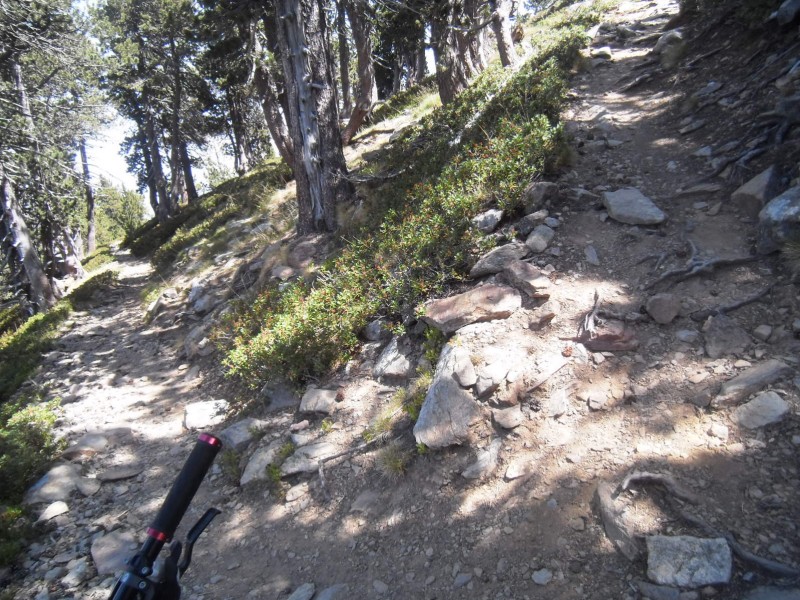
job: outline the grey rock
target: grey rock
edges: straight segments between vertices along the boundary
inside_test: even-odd
[[[470,277],[475,278],[487,275],[498,273],[504,270],[508,264],[519,259],[523,258],[529,254],[529,251],[525,244],[518,242],[513,242],[495,248],[480,258],[470,271]]]
[[[330,414],[335,411],[336,403],[337,391],[321,389],[313,386],[309,386],[306,392],[303,396],[300,405],[299,410],[304,413],[317,412],[325,414]]]
[[[525,244],[533,253],[540,253],[547,249],[555,234],[554,230],[546,225],[538,225],[526,239]]]
[[[230,407],[229,403],[224,400],[221,399],[217,400],[204,401],[187,404],[184,411],[183,427],[190,430],[211,428],[224,422],[227,413]]]
[[[457,589],[457,588],[461,588],[468,584],[472,579],[472,573],[459,573],[454,580],[453,587]]]
[[[491,443],[487,449],[478,451],[476,461],[468,467],[462,472],[462,476],[467,479],[482,479],[492,474],[496,469],[498,464],[499,454],[503,441],[499,438],[495,438]]]
[[[723,384],[718,395],[713,399],[713,405],[720,406],[735,404],[765,387],[791,375],[793,371],[791,367],[779,360],[773,359],[759,364],[746,370]]]
[[[648,564],[647,574],[651,581],[661,585],[694,588],[710,585],[725,584],[730,580],[732,567],[732,554],[727,542],[724,538],[707,539],[688,536],[647,536]]]
[[[480,398],[485,398],[494,393],[505,380],[509,372],[509,365],[507,361],[495,362],[480,367],[477,371],[478,378],[475,387],[476,394]]]
[[[548,210],[540,210],[527,215],[514,224],[520,236],[525,237],[538,225],[542,223],[549,215]]]
[[[751,344],[750,336],[738,325],[731,318],[724,315],[716,315],[708,318],[703,327],[706,353],[710,358],[715,359],[732,354],[742,354]]]
[[[403,350],[400,345],[398,337],[394,337],[382,352],[375,365],[373,371],[373,375],[377,378],[396,379],[407,378],[413,374],[413,366],[409,357]]]
[[[100,490],[101,486],[101,482],[96,479],[84,478],[80,478],[77,483],[78,490],[83,496],[87,497],[91,496],[95,494]]]
[[[387,322],[383,319],[376,319],[372,321],[364,328],[363,333],[366,340],[375,342],[384,340],[391,336],[390,332],[387,328]]]
[[[269,401],[268,409],[270,412],[282,410],[288,408],[293,408],[298,405],[300,400],[291,387],[281,382],[269,382],[261,389],[261,395]]]
[[[543,224],[551,228],[552,229],[556,229],[561,225],[560,220],[554,217],[547,217],[546,219],[545,217]]]
[[[662,223],[666,220],[666,215],[647,197],[635,188],[625,188],[612,192],[603,192],[603,202],[611,218],[622,223],[637,225],[654,225]]]
[[[670,293],[660,293],[652,296],[647,300],[646,307],[648,313],[658,324],[667,324],[671,323],[681,310],[681,302],[679,297]]]
[[[472,395],[458,385],[453,376],[456,363],[453,344],[447,344],[443,349],[437,364],[435,375],[427,393],[417,421],[413,430],[416,441],[432,448],[440,448],[461,443],[466,440],[470,426],[480,418],[480,410]]]
[[[62,457],[68,460],[73,460],[81,458],[87,458],[95,455],[105,449],[108,445],[109,441],[107,437],[99,433],[87,433],[78,440],[77,442],[62,453]]]
[[[567,390],[563,388],[558,388],[551,393],[542,405],[542,410],[545,416],[552,418],[557,418],[565,414],[569,408],[569,402]]]
[[[73,566],[70,569],[67,575],[60,580],[61,585],[68,589],[77,587],[89,578],[89,568],[88,561],[84,558],[82,558],[77,560]]]
[[[758,587],[746,593],[742,600],[800,600],[800,588],[759,587]],[[800,1],[798,5],[800,8]]]
[[[531,297],[541,297],[548,295],[542,291],[548,289],[551,285],[549,278],[538,268],[524,261],[514,261],[507,265],[503,272],[507,281],[513,286]]]
[[[595,266],[599,266],[600,262],[599,257],[597,251],[593,245],[589,244],[584,249],[584,254],[588,263]]]
[[[367,514],[373,511],[376,507],[381,498],[380,493],[374,490],[365,490],[355,499],[350,508],[350,512],[355,512]]]
[[[281,466],[281,473],[285,476],[301,473],[317,472],[320,460],[326,458],[335,454],[339,451],[337,447],[327,442],[319,442],[314,444],[310,444],[297,449],[293,455],[288,458]]]
[[[79,471],[76,466],[69,464],[62,464],[54,467],[26,492],[25,504],[46,503],[50,503],[58,501],[66,501],[77,488],[78,481],[81,479]]]
[[[480,231],[484,233],[490,233],[494,231],[504,216],[504,211],[497,209],[490,209],[478,215],[472,219],[473,225]]]
[[[52,568],[45,573],[43,578],[45,582],[52,582],[62,577],[67,573],[67,569],[62,566],[57,566]]]
[[[137,541],[132,533],[128,531],[117,530],[96,539],[92,542],[91,549],[92,560],[99,575],[112,575],[125,569],[127,560],[134,555],[138,547]]]
[[[47,506],[40,514],[36,523],[48,521],[69,511],[69,506],[64,501],[56,501]]]
[[[771,326],[765,324],[757,327],[753,332],[753,336],[760,341],[765,342],[769,339],[772,334],[773,330]]]
[[[711,81],[705,86],[692,94],[692,98],[698,99],[703,98],[709,96],[722,88],[722,84],[716,81]]]
[[[267,427],[267,422],[252,418],[245,418],[230,426],[220,432],[219,437],[222,442],[224,448],[240,452],[250,444],[261,431]]]
[[[787,415],[790,409],[790,405],[776,393],[772,391],[767,391],[760,394],[750,401],[736,409],[732,415],[732,419],[741,426],[750,429],[754,429],[779,422]]]
[[[733,192],[731,199],[732,203],[746,216],[752,218],[757,218],[759,213],[762,209],[779,191],[780,180],[777,168],[773,165],[768,168],[750,180]]]
[[[672,587],[655,585],[644,581],[636,581],[635,584],[643,596],[652,600],[679,600],[681,593],[680,589]]]
[[[682,31],[677,29],[668,31],[661,35],[657,41],[652,51],[655,55],[661,55],[671,46],[683,43],[684,36]]]
[[[287,600],[311,600],[314,595],[316,588],[314,583],[309,582],[303,584],[299,587],[291,594]]]
[[[779,249],[782,244],[791,239],[800,226],[800,185],[786,191],[769,201],[759,214],[757,251],[762,254],[768,254]]]
[[[377,579],[373,581],[373,588],[375,592],[381,595],[385,594],[389,591],[389,586],[385,583]]]
[[[345,584],[336,584],[324,589],[316,596],[315,600],[346,600],[350,595],[349,585]]]
[[[496,409],[492,411],[493,417],[495,422],[504,429],[514,429],[523,423],[524,417],[520,405],[516,405],[509,408],[503,409]]]
[[[464,326],[473,323],[506,318],[521,307],[521,297],[518,291],[510,287],[491,284],[478,287],[464,293],[437,300],[430,301],[425,304],[425,311],[422,319],[430,325],[446,333],[451,333]]]
[[[557,200],[559,196],[559,189],[557,184],[550,182],[534,182],[524,192],[525,208],[526,214],[533,213],[546,207]]]
[[[534,463],[530,457],[516,457],[508,466],[504,475],[505,479],[509,481],[531,474],[534,470]]]
[[[467,388],[472,387],[477,381],[477,375],[469,353],[463,347],[455,347],[453,351],[453,358],[455,362],[453,373],[453,377],[462,387]]]
[[[531,577],[532,581],[538,585],[544,586],[548,584],[552,581],[553,577],[553,573],[548,569],[541,569],[533,572]]]
[[[215,351],[215,346],[210,341],[207,336],[209,328],[208,325],[201,324],[193,328],[187,335],[184,341],[184,347],[188,360],[198,356],[207,356],[211,354]]]
[[[700,336],[699,332],[692,330],[680,330],[676,332],[675,337],[680,341],[689,344],[695,343],[699,340]]]
[[[309,491],[309,487],[308,482],[305,482],[292,486],[286,493],[285,501],[288,503],[293,502],[307,495]]]
[[[266,446],[258,448],[249,459],[240,479],[240,485],[243,486],[255,481],[266,481],[268,477],[266,469],[270,465],[275,463],[282,447],[284,443],[281,439],[273,441]]]
[[[119,481],[132,478],[143,472],[144,466],[141,464],[132,463],[134,464],[122,465],[108,468],[97,474],[97,479],[103,482],[110,482]]]
[[[681,135],[687,135],[702,128],[706,125],[707,121],[704,119],[695,119],[685,126],[678,130]]]
[[[590,51],[590,57],[597,58],[609,60],[612,58],[612,52],[610,46],[603,46],[605,47],[593,48]]]

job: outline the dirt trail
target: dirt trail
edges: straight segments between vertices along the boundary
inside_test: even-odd
[[[337,598],[549,598],[639,598],[632,581],[647,578],[644,561],[629,562],[611,544],[591,503],[598,481],[618,482],[633,469],[669,472],[702,498],[695,510],[716,527],[732,531],[749,550],[785,563],[800,564],[797,453],[800,431],[797,388],[789,381],[776,386],[792,411],[780,424],[753,431],[740,428],[731,420],[732,409],[707,410],[703,401],[719,385],[752,364],[774,357],[798,366],[791,335],[712,360],[704,354],[699,324],[689,314],[739,297],[768,283],[773,267],[766,262],[729,268],[678,284],[668,280],[653,291],[671,291],[681,299],[679,318],[665,326],[644,317],[645,286],[659,276],[644,258],[665,253],[668,267],[684,263],[688,239],[709,256],[730,257],[745,252],[753,226],[727,207],[710,211],[730,190],[707,197],[679,197],[676,191],[697,176],[700,164],[690,154],[713,139],[713,132],[679,135],[681,89],[619,93],[619,82],[654,45],[612,41],[610,57],[572,80],[574,101],[564,117],[574,139],[575,162],[559,183],[564,200],[551,216],[558,219],[555,240],[534,263],[553,267],[551,297],[558,314],[549,328],[534,334],[519,314],[476,335],[482,343],[505,348],[535,340],[530,361],[568,357],[568,364],[522,400],[523,425],[507,431],[488,425],[476,433],[474,445],[416,456],[406,476],[391,481],[381,474],[371,450],[340,460],[327,469],[327,491],[315,475],[293,476],[285,500],[258,486],[238,488],[218,462],[186,518],[187,527],[210,504],[222,509],[186,578],[185,598],[231,600],[283,598],[307,581],[320,590],[339,584],[348,587]],[[89,555],[93,541],[111,533],[140,536],[196,438],[181,427],[185,404],[213,397],[200,372],[180,356],[186,325],[153,326],[143,323],[139,294],[149,273],[142,263],[128,262],[123,265],[120,288],[92,310],[76,316],[58,351],[49,356],[44,370],[53,390],[69,400],[59,429],[73,441],[86,431],[108,430],[111,445],[82,461],[83,474],[92,477],[111,467],[132,466],[142,471],[133,478],[103,484],[95,495],[71,497],[68,513],[57,517],[45,543],[30,550],[22,598],[105,598],[113,578],[88,569],[74,587],[61,579]],[[365,428],[397,389],[375,382],[368,367],[355,369],[336,382],[345,400],[326,426],[313,417],[310,432],[343,445],[358,443]],[[643,315],[629,323],[641,345],[635,352],[590,352],[569,341],[597,293],[617,313]],[[668,214],[668,223],[657,229],[616,224],[601,208],[600,194],[622,187],[637,187]],[[656,490],[639,488],[621,498],[637,533],[701,534],[685,526]],[[796,288],[790,287],[731,315],[749,333],[759,325],[784,326],[797,311]],[[614,17],[643,35],[657,31],[677,9],[675,2],[627,2]],[[740,598],[752,587],[772,580],[751,566],[737,562],[731,586],[686,593],[681,598],[711,597]],[[498,468],[492,476],[475,482],[460,474],[498,436],[502,441]],[[302,419],[294,410],[256,411],[252,415],[266,421],[265,441],[287,437],[289,425]]]

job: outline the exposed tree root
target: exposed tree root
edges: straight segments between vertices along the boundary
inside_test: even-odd
[[[697,275],[711,272],[717,267],[732,266],[760,260],[760,256],[752,256],[728,258],[702,259],[698,258],[699,251],[693,242],[689,239],[688,243],[691,250],[691,255],[684,266],[670,270],[664,273],[654,281],[646,285],[644,289],[651,289],[660,283],[675,276],[677,282],[683,281]]]
[[[690,316],[691,319],[700,322],[704,321],[711,315],[727,313],[757,301],[765,296],[775,287],[774,282],[762,290],[741,300],[726,305],[722,305],[709,309],[705,309],[693,312]]]
[[[699,501],[695,494],[686,489],[678,483],[675,480],[671,475],[641,471],[634,471],[626,477],[620,486],[620,491],[625,491],[629,489],[632,484],[643,483],[656,484],[660,485],[673,495],[692,504],[698,504]]]

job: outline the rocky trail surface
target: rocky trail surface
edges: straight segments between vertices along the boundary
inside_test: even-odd
[[[708,75],[732,73],[700,61],[669,75],[670,88],[640,66],[672,60],[662,33],[678,6],[661,2],[626,2],[597,30],[582,73],[575,74],[566,125],[573,140],[574,164],[559,180],[530,187],[526,217],[512,223],[494,210],[475,223],[502,242],[473,268],[474,285],[425,306],[423,321],[450,337],[440,354],[432,356],[412,337],[394,338],[377,322],[366,331],[363,353],[336,377],[299,393],[279,385],[267,386],[245,416],[231,417],[235,400],[218,375],[218,357],[205,334],[227,298],[248,272],[283,278],[312,259],[320,245],[313,240],[289,240],[288,265],[258,254],[227,255],[216,272],[186,294],[168,289],[144,321],[139,297],[150,273],[143,264],[123,259],[119,285],[71,321],[36,380],[65,402],[59,428],[72,445],[28,499],[41,514],[46,535],[27,550],[17,599],[106,598],[124,559],[135,548],[201,429],[218,431],[227,445],[185,519],[182,533],[212,504],[224,511],[206,533],[185,580],[184,597],[197,600],[390,598],[797,599],[800,562],[800,416],[798,289],[774,256],[754,258],[749,251],[760,235],[752,209],[790,186],[730,198],[739,185],[717,177],[699,184],[725,150],[744,146],[722,104],[694,112],[723,86]],[[436,367],[416,424],[398,409],[398,389],[412,395],[417,368]],[[741,165],[752,177],[771,165]]]

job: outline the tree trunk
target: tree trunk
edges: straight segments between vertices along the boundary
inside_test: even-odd
[[[233,149],[234,147],[235,170],[240,176],[245,174],[251,167],[251,160],[249,146],[247,142],[244,119],[241,108],[241,102],[239,97],[231,88],[231,86],[227,86],[225,91],[230,117],[230,122],[234,140]]]
[[[84,190],[87,206],[87,220],[88,224],[86,245],[87,247],[87,254],[93,253],[96,249],[96,233],[95,210],[95,201],[93,191],[91,186],[89,166],[87,158],[86,145],[85,137],[81,137],[79,143],[79,147],[82,166]]]
[[[149,152],[151,159],[151,170],[148,176],[153,182],[156,189],[158,202],[155,211],[159,222],[165,222],[172,214],[170,202],[167,190],[166,181],[163,173],[162,160],[154,119],[152,112],[148,109],[146,117],[146,132]]]
[[[171,183],[170,188],[170,214],[175,214],[181,202],[184,198],[185,189],[180,149],[182,143],[181,118],[183,87],[182,74],[179,55],[174,36],[170,36],[169,40],[172,66],[172,108],[170,133],[171,137],[170,158]]]
[[[3,165],[0,162],[0,227],[1,245],[12,269],[12,280],[21,287],[30,303],[39,311],[44,311],[52,307],[57,302],[57,289],[46,275],[33,243],[28,229],[19,209],[11,182],[6,175]]]
[[[188,150],[188,145],[185,139],[182,139],[180,146],[180,156],[186,188],[187,198],[188,203],[191,204],[197,201],[199,197],[194,180],[192,169],[192,162]]]
[[[435,8],[431,21],[431,43],[433,48],[436,65],[436,78],[440,97],[443,104],[448,104],[469,85],[468,66],[465,61],[468,56],[468,49],[464,54],[459,47],[459,41],[455,28],[460,27],[461,17],[461,7],[457,0],[447,0]]]
[[[337,97],[327,35],[327,26],[321,0],[277,0],[276,25],[289,102],[288,123],[294,145],[295,157],[294,163],[298,206],[298,230],[300,234],[335,230],[337,226],[337,206],[352,198],[354,190],[348,179],[338,121]]]
[[[139,125],[139,131],[137,136],[137,140],[142,154],[145,165],[145,170],[147,177],[147,183],[149,194],[149,201],[154,214],[158,213],[158,196],[154,178],[152,177],[153,167],[148,143],[146,133],[142,125]]]
[[[354,108],[347,125],[342,135],[342,143],[345,145],[349,144],[372,110],[377,97],[377,89],[373,59],[372,34],[372,18],[368,11],[366,0],[343,0],[350,23],[357,53],[358,83],[358,91]]]
[[[267,65],[260,63],[255,68],[254,83],[260,98],[262,108],[267,125],[274,143],[280,156],[289,167],[294,171],[294,150],[285,115],[281,110],[281,104],[275,89],[273,77]]]
[[[338,47],[339,61],[339,71],[342,93],[342,111],[341,116],[349,119],[352,109],[350,73],[350,52],[347,34],[345,15],[345,9],[343,0],[336,0],[337,20]]]
[[[504,67],[514,66],[518,63],[519,58],[514,47],[510,22],[511,4],[511,0],[490,0],[490,4],[492,9],[492,28],[494,33],[501,62]]]

